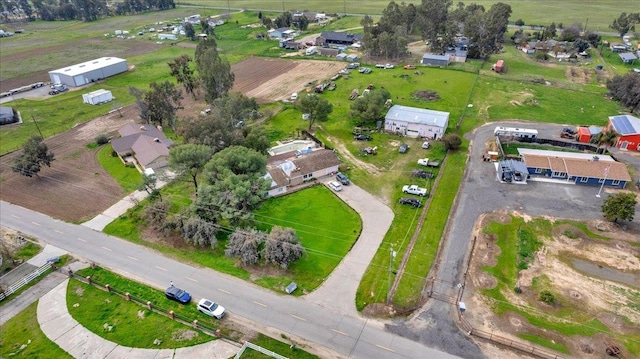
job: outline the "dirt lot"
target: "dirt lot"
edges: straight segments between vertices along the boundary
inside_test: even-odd
[[[502,292],[509,302],[522,307],[537,316],[571,312],[577,318],[596,318],[617,335],[640,337],[640,329],[637,325],[640,321],[640,248],[630,244],[637,243],[640,233],[631,233],[606,222],[595,221],[586,223],[590,231],[611,238],[607,240],[591,239],[580,229],[570,224],[554,226],[552,239],[545,239],[543,246],[536,254],[534,262],[519,274],[518,284],[523,291],[518,295],[514,291]],[[472,310],[464,316],[474,327],[507,338],[519,339],[518,334],[535,335],[564,345],[571,353],[571,358],[606,358],[604,341],[617,343],[627,358],[634,357],[625,350],[618,338],[602,332],[592,336],[573,335],[569,337],[531,325],[527,319],[519,314],[508,312],[502,315],[496,315],[492,313],[490,300],[479,293],[480,289],[493,288],[497,283],[496,278],[482,270],[482,266],[495,266],[501,249],[495,244],[496,237],[483,233],[482,228],[494,221],[504,223],[511,220],[507,212],[489,213],[480,219],[476,227],[477,240],[471,263],[464,300],[471,303]],[[545,304],[538,299],[539,289],[535,288],[534,278],[546,280],[544,276],[548,278],[547,285],[559,300],[555,305]],[[574,269],[576,259],[593,264],[594,270],[612,273],[616,280],[606,280],[592,274]]]
[[[98,163],[96,157],[97,150],[89,150],[86,145],[93,142],[97,135],[114,131],[137,118],[137,110],[131,106],[122,111],[122,118],[117,112],[78,126],[71,130],[47,139],[46,143],[55,155],[55,160],[50,168],[45,166],[37,177],[29,178],[13,173],[11,167],[17,152],[0,157],[0,199],[68,221],[82,221],[90,219],[116,202],[124,195],[123,190],[118,184]]]
[[[252,57],[231,66],[235,76],[233,91],[241,92],[250,97],[256,98],[259,103],[265,103],[288,99],[293,92],[302,92],[310,82],[327,80],[345,67],[344,63],[332,61],[294,60],[272,59]]]

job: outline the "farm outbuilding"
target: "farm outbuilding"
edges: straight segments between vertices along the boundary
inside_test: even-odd
[[[611,156],[601,155],[530,149],[518,148],[519,153],[525,164],[531,179],[542,178],[547,182],[600,186],[604,186],[616,188],[624,188],[627,182],[632,180],[625,164],[615,161]]]
[[[634,54],[630,52],[626,52],[624,53],[620,53],[619,56],[623,63],[628,64],[632,64],[638,59],[635,54]]]
[[[177,36],[176,34],[168,33],[159,33],[158,35],[158,39],[161,40],[177,40]]]
[[[442,66],[448,66],[450,62],[450,56],[446,55],[442,55],[432,54],[427,53],[422,56],[421,64],[429,65]]]
[[[60,83],[72,87],[77,87],[128,71],[128,66],[126,60],[114,57],[103,57],[97,59],[55,70],[48,72],[52,83]]]
[[[12,107],[8,107],[0,106],[0,125],[9,124],[14,123],[19,121],[19,119],[17,115]]]
[[[83,102],[87,104],[94,105],[105,103],[113,100],[113,96],[110,90],[101,89],[83,95]]]
[[[385,117],[385,123],[384,128],[386,132],[394,133],[416,138],[418,137],[432,139],[439,139],[443,137],[448,126],[449,116],[449,112],[444,112],[410,107],[398,105],[394,105],[389,110]]]
[[[609,122],[607,126],[607,130],[614,130],[619,134],[615,146],[623,150],[627,150],[640,151],[640,119],[630,115],[609,116]]]

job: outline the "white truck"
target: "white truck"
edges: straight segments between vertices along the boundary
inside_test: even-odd
[[[317,48],[316,46],[312,46],[308,48],[307,48],[305,53],[307,54],[305,55],[313,55],[317,53]]]
[[[426,188],[422,188],[416,185],[404,185],[402,189],[403,193],[411,194],[421,196],[426,196],[427,192]]]
[[[422,158],[424,159],[419,159],[417,162],[418,165],[430,167],[438,167],[440,163],[440,161],[436,160],[431,160],[430,162],[429,158]]]

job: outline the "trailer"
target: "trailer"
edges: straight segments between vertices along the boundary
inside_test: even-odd
[[[495,136],[513,136],[518,138],[529,139],[533,139],[538,137],[538,131],[534,129],[530,129],[512,128],[499,126],[495,128],[494,133]]]
[[[317,48],[316,46],[312,46],[308,48],[307,48],[305,53],[307,54],[305,55],[312,55],[316,54],[317,50]]]
[[[113,96],[110,90],[102,89],[95,91],[82,95],[84,103],[92,105],[96,105],[108,102],[113,100]]]

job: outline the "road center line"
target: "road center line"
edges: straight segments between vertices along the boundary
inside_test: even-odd
[[[303,318],[295,315],[293,314],[289,314],[294,318],[302,321],[306,321],[307,320]]]
[[[128,258],[133,260],[138,261],[138,259],[134,257],[130,256],[127,256]]]
[[[35,225],[40,226],[40,224],[36,222],[31,221],[31,223]]]
[[[389,348],[376,344],[376,346],[387,351],[391,352],[395,352],[395,351]]]
[[[334,329],[330,329],[334,332],[348,337],[349,335],[347,333]]]
[[[108,251],[113,251],[111,249],[106,247],[102,246],[102,248]]]
[[[15,218],[19,219],[21,218],[17,216],[12,214],[11,216]]]
[[[230,294],[232,293],[228,291],[223,289],[220,289],[218,290],[226,294]]]
[[[259,302],[254,301],[252,302],[258,305],[263,307],[267,307],[267,305]]]
[[[198,283],[198,281],[194,279],[189,277],[185,277],[186,279],[194,282]]]
[[[81,238],[77,238],[77,240],[81,241],[86,243],[88,241]]]
[[[64,233],[58,230],[53,230],[56,232],[60,234],[62,234]]]
[[[154,267],[163,271],[167,271],[168,270],[164,268],[159,266],[156,266]]]

